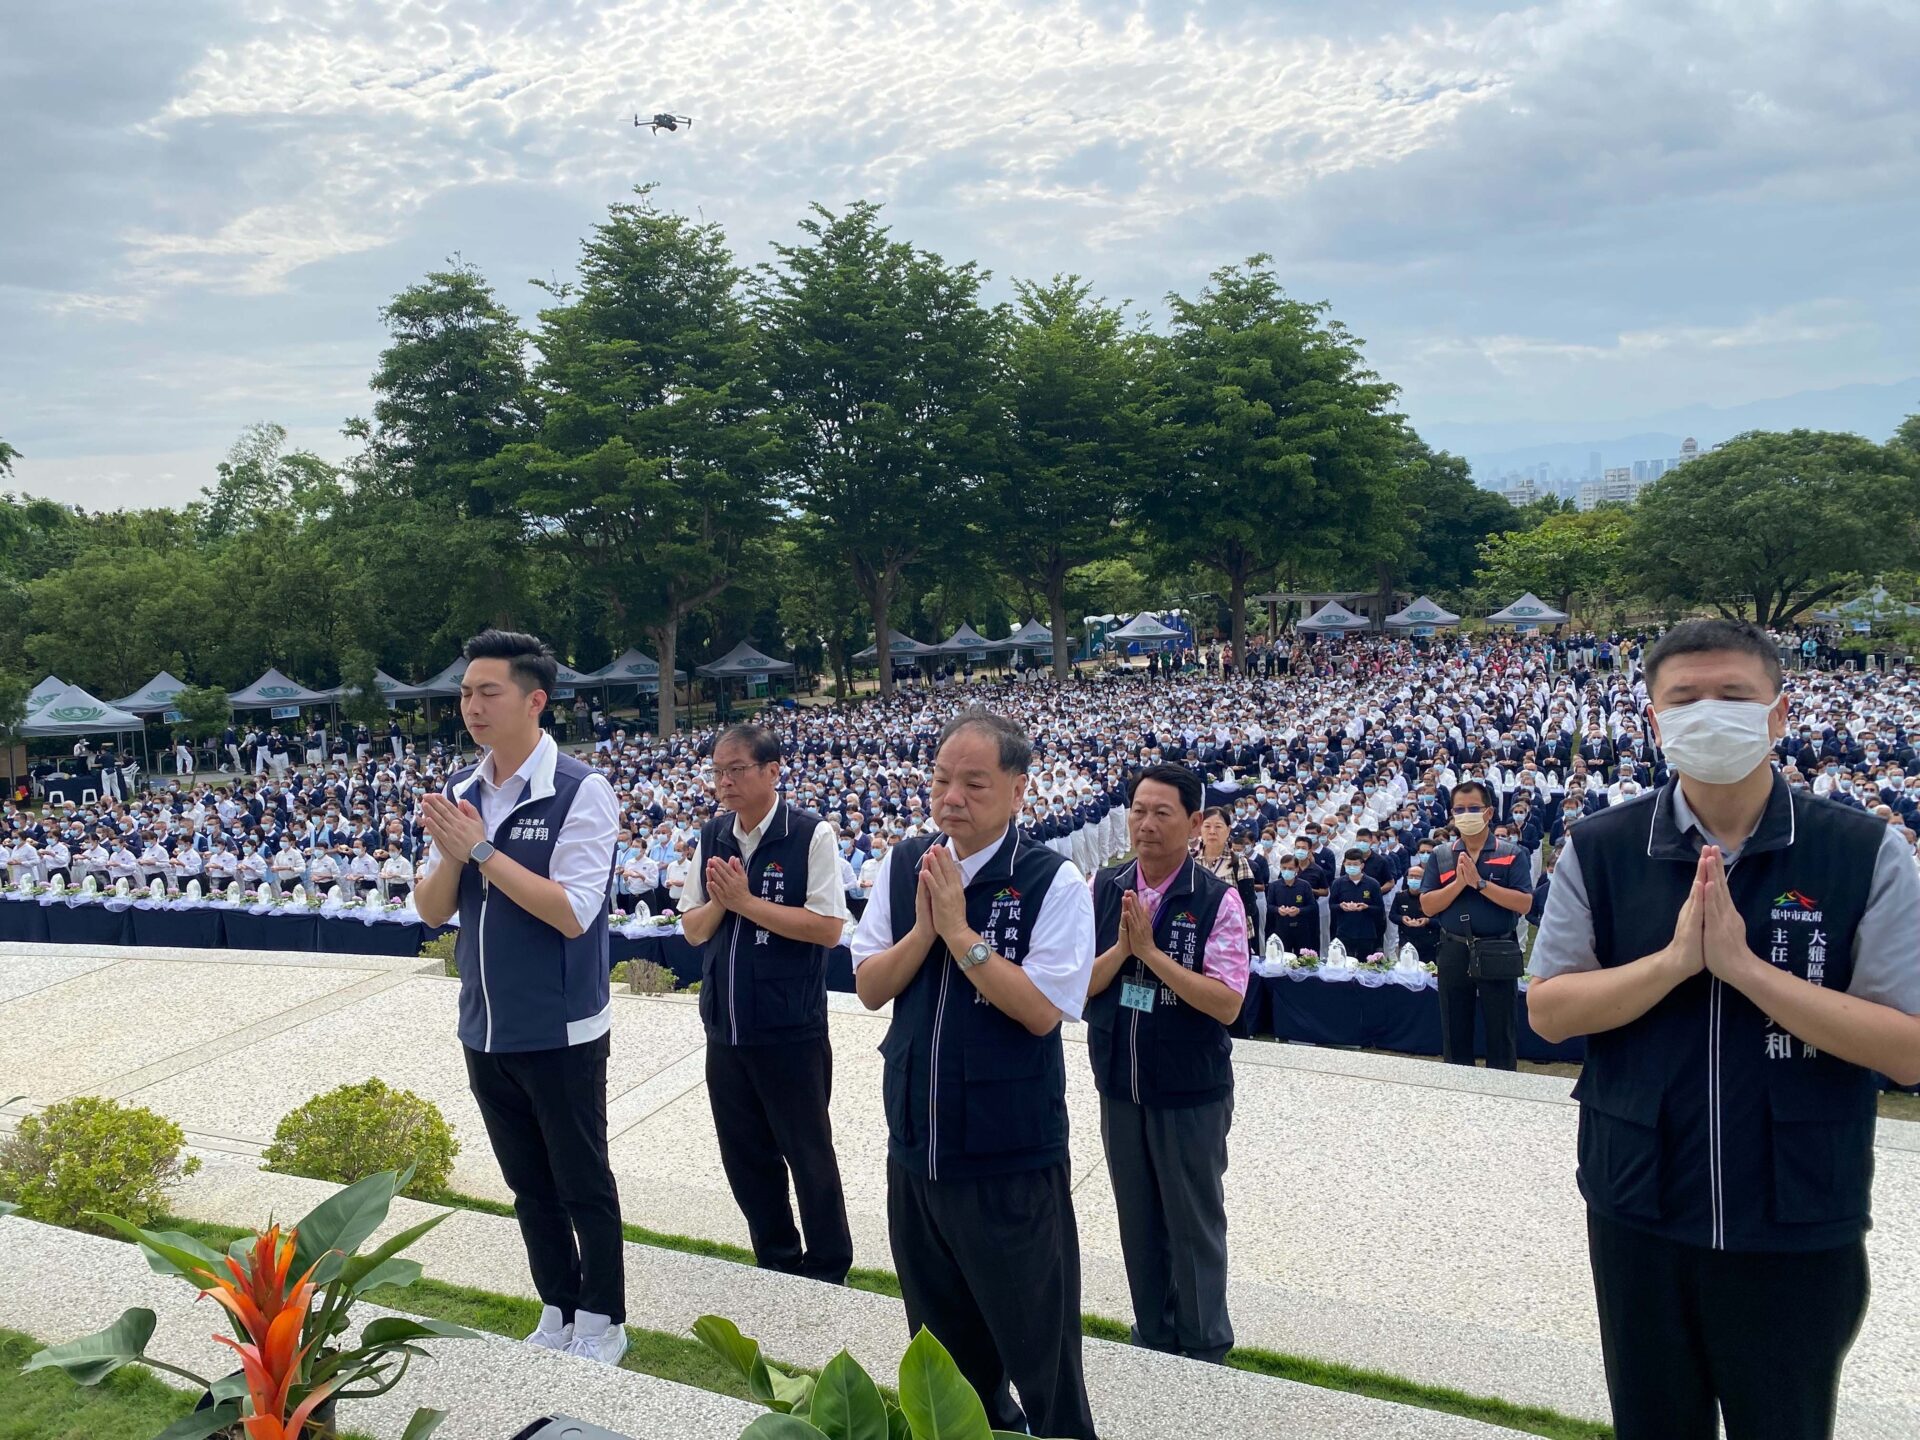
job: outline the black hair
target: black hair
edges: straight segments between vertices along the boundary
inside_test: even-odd
[[[1364,861],[1367,855],[1357,847],[1350,847],[1344,852],[1343,861]]]
[[[551,700],[558,685],[558,663],[550,647],[534,635],[488,628],[469,638],[462,649],[463,657],[469,662],[483,658],[507,660],[514,682],[527,694],[539,689]]]
[[[783,753],[782,741],[772,729],[752,723],[739,723],[731,726],[722,732],[714,742],[711,753],[716,755],[722,746],[731,745],[745,748],[756,765],[763,765],[781,760]]]
[[[1213,806],[1205,809],[1202,813],[1202,819],[1216,818],[1231,831],[1233,825],[1233,818],[1231,814],[1224,806]]]
[[[1483,805],[1490,808],[1494,803],[1489,787],[1483,782],[1473,779],[1461,780],[1452,789],[1449,800],[1449,808],[1458,800],[1464,791],[1472,790],[1478,794]]]
[[[1171,763],[1163,763],[1147,767],[1130,778],[1125,792],[1130,807],[1139,786],[1143,781],[1152,781],[1169,786],[1176,790],[1183,813],[1191,815],[1204,806],[1205,788],[1199,776],[1187,766]]]
[[[947,720],[937,736],[936,755],[953,736],[969,729],[978,729],[996,742],[998,767],[1006,774],[1024,774],[1032,762],[1032,745],[1025,731],[1015,721],[982,707],[972,707]]]
[[[1675,656],[1719,652],[1744,653],[1760,659],[1769,680],[1776,690],[1783,685],[1783,671],[1777,648],[1765,631],[1750,622],[1716,618],[1683,621],[1666,632],[1652,647],[1644,662],[1644,678],[1650,695],[1654,687],[1658,670],[1666,660]]]

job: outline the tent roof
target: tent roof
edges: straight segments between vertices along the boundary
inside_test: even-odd
[[[939,654],[939,647],[924,644],[896,630],[888,630],[887,647],[890,656],[897,659],[903,657],[912,658]],[[853,656],[857,660],[868,660],[878,658],[878,646],[870,646]]]
[[[139,716],[107,704],[75,685],[67,685],[50,698],[20,728],[20,735],[31,737],[116,733],[143,729],[143,722]]]
[[[1420,625],[1447,626],[1457,624],[1462,617],[1447,611],[1423,593],[1403,609],[1388,616],[1385,622],[1389,627],[1402,628]]]
[[[1527,593],[1503,609],[1488,617],[1489,621],[1495,623],[1548,624],[1565,622],[1569,619],[1568,615],[1547,605],[1531,592]]]
[[[1372,623],[1368,620],[1356,614],[1337,601],[1330,601],[1312,615],[1298,622],[1297,628],[1304,631],[1337,633],[1366,628]]]
[[[26,715],[31,716],[67,688],[67,683],[51,673],[30,691],[26,704]]]
[[[416,686],[395,679],[382,669],[376,668],[374,679],[376,687],[384,697],[397,700],[418,699],[436,693],[423,686]],[[327,692],[330,697],[344,698],[355,691],[357,687],[344,684]]]
[[[276,668],[270,668],[250,685],[229,695],[230,702],[237,708],[264,708],[288,704],[307,704],[324,703],[331,698],[329,693],[311,690],[293,681]]]
[[[1151,613],[1143,611],[1133,617],[1124,625],[1107,632],[1105,640],[1158,640],[1182,637],[1183,632],[1167,626]]]
[[[698,673],[717,678],[772,675],[779,676],[793,675],[795,668],[791,662],[774,659],[765,655],[743,640],[719,660],[697,667]]]
[[[110,703],[116,707],[131,712],[144,712],[161,711],[171,708],[175,696],[188,687],[164,669],[143,686],[128,696]]]
[[[448,666],[416,687],[424,693],[438,696],[459,694],[460,684],[468,663],[464,656],[457,656]]]
[[[624,684],[649,681],[657,683],[660,673],[660,666],[657,660],[634,647],[629,647],[624,653],[594,673],[594,678],[609,684]],[[675,680],[684,682],[687,677],[684,671],[675,669]]]
[[[1035,619],[1031,619],[1015,630],[1008,640],[1008,644],[1022,647],[1046,645],[1052,645],[1053,637],[1051,629]]]
[[[948,639],[933,648],[947,653],[974,653],[1008,648],[1009,642],[994,642],[981,635],[968,624],[962,623]]]

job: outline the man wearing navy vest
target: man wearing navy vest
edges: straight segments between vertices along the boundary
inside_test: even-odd
[[[1474,1019],[1476,1002],[1483,1013],[1487,1069],[1517,1070],[1517,982],[1525,967],[1516,933],[1518,921],[1532,905],[1532,869],[1524,851],[1491,833],[1496,812],[1491,789],[1480,780],[1463,780],[1451,790],[1451,815],[1458,842],[1437,850],[1418,899],[1421,912],[1434,920],[1443,1057],[1447,1064],[1474,1065]]]
[[[907,838],[888,850],[852,948],[857,993],[870,1009],[894,1002],[884,1043],[883,1103],[889,1131],[888,1208],[890,1239],[910,1332],[924,1325],[942,1342],[981,1397],[994,1429],[1079,1440],[1095,1436],[1082,1367],[1079,1244],[1070,1188],[1062,1019],[1080,1017],[1093,964],[1093,916],[1088,885],[1072,862],[1012,826],[1027,784],[1032,745],[1016,723],[980,708],[957,715],[940,732],[933,769],[932,817],[942,834]]]
[[[618,806],[607,778],[560,751],[538,724],[557,679],[556,658],[535,636],[488,630],[467,641],[460,703],[465,726],[485,751],[479,762],[449,776],[444,794],[425,794],[421,812],[433,848],[414,900],[422,919],[437,926],[458,912],[459,1028],[470,1084],[516,1210],[543,1316],[529,1343],[613,1365],[626,1349],[621,1221],[616,1185],[608,1162],[606,1096],[610,1024],[608,917]]]
[[[1097,872],[1092,886],[1097,952],[1086,1011],[1093,1073],[1101,1104],[1101,1129],[1134,1313],[1133,1344],[1215,1363],[1221,1363],[1234,1340],[1226,1302],[1227,1259],[1224,1178],[1233,1105],[1230,1027],[1243,1004],[1249,967],[1248,924],[1239,892],[1196,863],[1188,850],[1201,825],[1205,790],[1197,774],[1183,766],[1162,764],[1145,770],[1132,782],[1128,818],[1135,859]]]
[[[1655,736],[1678,780],[1580,820],[1560,853],[1531,962],[1530,1021],[1550,1042],[1584,1034],[1578,1162],[1608,1384],[1618,1440],[1711,1440],[1720,1421],[1729,1440],[1824,1440],[1833,1433],[1841,1364],[1863,1320],[1869,1293],[1866,1254],[1878,1072],[1906,1085],[1920,1079],[1920,880],[1898,832],[1872,816],[1793,790],[1769,763],[1788,720],[1778,652],[1760,628],[1711,619],[1676,625],[1645,656]]]
[[[759,1266],[842,1284],[852,1264],[852,1244],[829,1116],[832,1070],[826,1007],[826,957],[848,918],[836,833],[820,816],[793,807],[778,794],[782,752],[778,736],[763,727],[742,723],[722,733],[711,752],[715,791],[724,811],[704,824],[681,899],[687,940],[703,949],[700,1011],[706,1031],[705,1073],[723,1167],[744,1217]],[[798,1229],[788,1197],[790,1173],[799,1208]]]

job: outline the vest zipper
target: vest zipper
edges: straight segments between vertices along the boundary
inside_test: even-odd
[[[742,917],[736,914],[731,917],[733,921],[728,958],[728,1014],[731,1043],[737,1046],[739,1042],[736,1005],[737,989],[737,945]]]
[[[1722,1159],[1723,1124],[1722,1120],[1723,1090],[1721,1067],[1721,1043],[1724,1002],[1724,983],[1716,975],[1710,983],[1709,1026],[1708,1046],[1709,1166],[1711,1219],[1710,1249],[1725,1250],[1725,1192]],[[1731,876],[1738,863],[1737,859],[1726,867],[1725,874],[1730,888]]]
[[[932,1041],[929,1083],[929,1118],[928,1179],[937,1181],[938,1125],[937,1097],[939,1053],[944,1011],[953,964],[949,962],[942,966],[941,986],[936,1008],[934,1032]],[[936,945],[944,951],[944,942],[936,941]]]
[[[491,887],[487,878],[481,875],[482,899],[479,915],[478,949],[480,969],[480,981],[486,1018],[486,1026],[483,1052],[492,1051],[493,1023],[490,995],[487,985],[485,936],[486,932],[486,911]]]

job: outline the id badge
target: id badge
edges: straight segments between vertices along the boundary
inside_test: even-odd
[[[1151,1014],[1154,1008],[1156,986],[1151,984],[1123,981],[1121,997],[1121,1005],[1125,1008]]]

